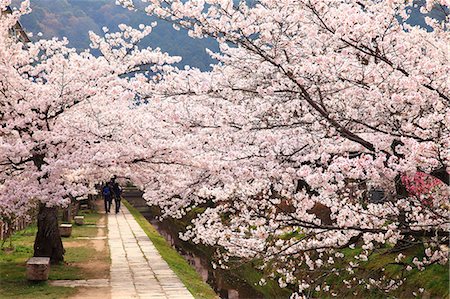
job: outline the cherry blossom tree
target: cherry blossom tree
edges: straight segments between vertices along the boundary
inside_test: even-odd
[[[190,183],[180,192],[175,188],[154,185],[149,183],[145,196],[149,203],[161,206],[167,215],[180,216],[195,205],[206,207],[183,236],[218,248],[224,268],[231,257],[263,260],[263,267],[269,268],[282,286],[295,285],[300,295],[307,289],[338,294],[338,290],[327,285],[326,277],[357,273],[358,266],[381,248],[400,251],[422,243],[426,254],[406,263],[401,253],[397,262],[409,270],[413,267],[421,269],[430,263],[448,263],[449,204],[448,200],[450,120],[448,76],[448,5],[446,1],[428,1],[421,10],[442,9],[444,21],[425,18],[433,30],[429,32],[405,23],[409,1],[368,1],[262,0],[249,4],[245,1],[171,1],[149,0],[146,11],[186,29],[194,38],[213,37],[220,43],[220,53],[211,53],[219,62],[210,73],[188,70],[173,73],[158,83],[140,84],[138,92],[145,98],[163,103],[175,139],[180,140],[191,156],[188,165],[178,165],[181,182]],[[360,284],[388,291],[397,288],[403,283],[402,279],[358,279],[347,282],[351,287]],[[424,199],[414,191],[414,178],[419,171],[433,177],[433,195]],[[349,264],[340,249],[357,245],[362,249]],[[133,1],[122,1],[123,5],[133,10]],[[382,198],[375,199],[375,190],[381,190]],[[141,180],[158,181],[150,175]],[[343,268],[333,265],[346,263]]]
[[[448,157],[450,120],[447,46],[449,41],[447,15],[444,22],[427,19],[433,30],[429,32],[403,23],[409,1],[262,0],[258,2],[149,0],[146,11],[187,29],[192,38],[213,37],[220,43],[220,53],[210,53],[220,62],[208,73],[193,69],[178,70],[169,65],[179,60],[157,50],[136,48],[140,39],[151,32],[151,26],[142,25],[138,30],[122,24],[118,33],[90,34],[93,48],[100,52],[98,58],[87,51],[80,53],[67,47],[67,41],[41,41],[25,46],[9,38],[8,30],[27,9],[26,2],[19,11],[1,18],[0,51],[0,168],[0,203],[5,215],[23,213],[34,203],[39,205],[39,227],[34,254],[50,256],[54,262],[62,260],[63,251],[56,224],[56,207],[67,205],[68,199],[91,193],[93,184],[110,178],[112,173],[130,178],[144,191],[149,204],[158,204],[166,215],[180,217],[197,205],[206,208],[192,223],[183,237],[217,247],[221,267],[228,267],[235,258],[258,260],[281,285],[295,287],[300,297],[308,289],[337,295],[339,291],[325,282],[328,276],[358,275],[357,267],[380,249],[400,251],[396,261],[408,271],[413,267],[422,269],[431,263],[448,263]],[[402,279],[381,279],[362,278],[343,282],[351,287],[357,284],[389,291],[401,286]],[[424,246],[424,256],[406,263],[402,250],[417,244]],[[361,249],[350,262],[342,253],[342,249],[356,246]],[[439,6],[445,14],[448,3],[428,1],[423,10]],[[124,6],[133,9],[133,1],[121,1]],[[376,190],[384,195],[380,200],[374,196]]]
[[[137,43],[151,32],[152,26],[142,26],[137,30],[123,24],[119,26],[120,32],[106,33],[103,37],[90,33],[93,48],[100,52],[100,56],[95,56],[88,51],[78,53],[73,49],[67,47],[67,40],[43,40],[25,45],[15,40],[10,33],[22,14],[29,12],[29,3],[25,0],[19,9],[7,15],[2,14],[0,20],[0,202],[2,217],[17,217],[26,213],[32,206],[39,205],[38,228],[34,249],[34,256],[50,256],[52,262],[62,261],[64,252],[57,224],[57,208],[66,206],[72,199],[92,193],[94,184],[109,179],[114,168],[128,161],[126,139],[121,140],[130,130],[126,123],[132,122],[132,104],[136,97],[129,84],[133,75],[149,70],[156,72],[165,65],[178,61],[178,57],[171,57],[157,49],[137,49]],[[4,10],[11,1],[1,1],[0,10]]]

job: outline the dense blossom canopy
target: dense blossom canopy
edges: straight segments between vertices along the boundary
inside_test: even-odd
[[[144,191],[147,202],[161,207],[166,216],[180,217],[195,206],[204,208],[182,237],[217,247],[220,265],[227,268],[232,257],[258,260],[283,287],[294,286],[300,295],[308,288],[336,295],[340,291],[326,284],[326,276],[357,275],[359,265],[380,249],[400,249],[423,243],[424,256],[407,263],[401,253],[396,260],[407,270],[448,262],[449,199],[450,95],[448,81],[448,9],[446,1],[428,1],[421,10],[442,10],[443,21],[427,18],[432,32],[403,23],[410,1],[262,0],[250,4],[228,0],[214,1],[147,0],[147,11],[186,29],[194,38],[213,37],[220,43],[220,53],[211,53],[219,62],[209,73],[193,69],[179,70],[168,65],[179,60],[157,50],[137,48],[137,43],[152,30],[150,25],[134,29],[122,24],[118,33],[109,33],[105,27],[105,37],[91,33],[92,46],[102,54],[97,58],[88,52],[78,53],[66,47],[66,41],[43,41],[25,46],[12,40],[7,31],[28,8],[1,18],[0,51],[0,210],[3,215],[22,213],[34,200],[50,205],[64,205],[69,198],[87,194],[95,183],[108,179],[113,174],[129,178]],[[379,278],[344,281],[349,287],[360,284],[388,291],[402,285],[403,279],[391,280]],[[341,249],[361,247],[350,263]],[[133,9],[133,2],[121,0],[124,6]]]
[[[195,241],[218,247],[224,263],[233,255],[246,259],[263,259],[272,268],[281,285],[296,284],[300,293],[308,287],[338,294],[321,279],[300,271],[306,267],[306,273],[355,274],[359,264],[355,261],[342,268],[333,266],[343,257],[339,249],[358,244],[363,249],[355,258],[363,262],[379,248],[406,248],[418,243],[425,243],[425,258],[413,258],[412,264],[401,262],[403,255],[397,258],[407,270],[437,262],[446,263],[448,258],[449,202],[448,180],[449,160],[450,96],[448,82],[448,7],[445,1],[429,1],[420,9],[424,13],[431,8],[442,14],[440,21],[426,17],[427,23],[434,29],[430,31],[404,23],[410,1],[331,1],[300,0],[244,2],[220,1],[172,1],[150,0],[145,10],[186,29],[193,38],[214,37],[221,44],[221,53],[211,53],[220,63],[209,73],[187,70],[167,75],[164,81],[140,87],[139,93],[164,103],[176,139],[187,143],[186,148],[194,153],[188,166],[179,166],[178,180],[189,184],[187,188],[148,185],[146,196],[149,203],[161,206],[168,215],[181,216],[180,208],[207,207],[184,236]],[[383,280],[352,280],[348,285],[362,283],[388,291],[397,288],[403,281]],[[122,1],[124,5],[132,9],[132,1]]]
[[[8,14],[2,13],[10,1],[1,1],[0,38],[0,218],[7,219],[23,216],[29,208],[40,202],[48,206],[64,206],[72,199],[92,193],[94,184],[108,179],[112,175],[110,167],[121,165],[133,156],[126,153],[131,150],[123,136],[131,136],[136,128],[128,124],[133,120],[132,106],[135,96],[130,81],[132,75],[146,69],[156,69],[179,60],[157,50],[147,49],[138,50],[136,44],[153,30],[151,26],[134,29],[122,24],[118,33],[106,33],[104,38],[91,33],[92,47],[99,49],[101,55],[97,57],[87,52],[77,53],[74,49],[66,48],[67,40],[45,40],[25,45],[15,39],[12,30],[21,15],[29,11],[28,3],[24,1],[20,9]]]

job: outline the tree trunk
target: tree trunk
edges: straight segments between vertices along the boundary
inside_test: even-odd
[[[38,220],[38,230],[35,241],[34,246],[34,257],[50,257],[51,264],[56,264],[61,262],[65,259],[63,256],[65,252],[59,231],[58,221],[57,214],[57,207],[47,207],[42,203],[39,207]]]

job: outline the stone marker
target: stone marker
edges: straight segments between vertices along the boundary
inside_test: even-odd
[[[84,223],[84,216],[75,216],[74,218],[75,224],[79,225],[83,225]]]
[[[61,237],[70,237],[72,230],[72,224],[60,224],[59,229]]]
[[[33,281],[43,281],[48,280],[49,273],[50,269],[50,258],[48,257],[32,257],[27,261],[26,276],[28,280]]]

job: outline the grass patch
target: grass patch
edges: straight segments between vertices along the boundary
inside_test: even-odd
[[[84,216],[84,225],[94,225],[99,221],[102,216],[102,215],[94,211],[86,210],[82,210],[78,212],[78,216]]]
[[[26,299],[30,298],[37,299],[47,299],[66,298],[76,293],[76,288],[62,287],[50,286],[45,282],[37,282],[35,283],[24,280],[15,282],[5,281],[1,281],[0,286],[0,298],[22,298]]]
[[[191,265],[174,249],[166,241],[146,219],[140,214],[138,210],[133,207],[125,200],[122,201],[153,243],[156,248],[163,258],[192,294],[196,298],[201,299],[218,298],[217,294],[214,291],[209,285],[202,281],[201,277]]]
[[[11,237],[15,249],[11,252],[0,250],[0,298],[31,298],[35,299],[60,298],[66,298],[77,293],[77,288],[51,286],[46,282],[30,282],[26,280],[26,262],[33,254],[33,249],[34,241],[37,231],[36,225],[32,225],[23,230],[17,232]],[[65,250],[65,263],[58,265],[51,265],[49,277],[49,280],[67,280],[101,278],[109,273],[110,258],[105,245],[105,251],[98,251],[94,248],[89,240],[77,240],[76,237],[89,237],[97,235],[97,228],[73,225],[72,237],[62,239]],[[84,212],[80,213],[85,216],[85,223],[95,225],[103,215],[93,212]],[[91,269],[87,268],[93,263],[97,263]]]
[[[388,293],[373,287],[369,290],[365,288],[365,283],[355,288],[347,289],[342,280],[351,280],[354,276],[342,271],[338,277],[332,275],[326,278],[326,282],[336,290],[341,291],[340,296],[347,298],[366,298],[370,299],[387,298],[414,298],[413,292],[417,293],[419,298],[449,298],[449,272],[448,265],[433,264],[425,267],[425,270],[421,271],[414,267],[411,271],[406,271],[404,266],[396,263],[394,259],[398,256],[398,252],[394,253],[390,251],[391,247],[387,246],[370,256],[368,262],[359,262],[360,266],[356,269],[357,277],[367,279],[372,278],[376,279],[386,275],[387,280],[392,279],[396,280],[406,278],[404,282],[399,288]],[[338,262],[334,266],[339,269],[346,267],[349,261],[358,262],[353,257],[361,252],[361,247],[356,247],[355,249],[345,248],[340,251],[345,254],[346,263]],[[423,254],[423,245],[417,245],[401,252],[406,256],[404,262],[411,264],[412,258],[415,256],[420,258]],[[334,298],[329,293],[317,292],[313,295],[320,298]],[[424,294],[420,294],[418,288],[425,288]],[[353,295],[353,291],[357,291],[357,295]]]
[[[70,237],[70,239],[64,238],[62,239],[64,240],[77,239],[75,238],[82,237],[96,237],[98,229],[96,227],[90,226],[81,226],[73,225],[72,228],[72,233]]]
[[[98,228],[96,227],[95,226],[97,222],[101,219],[102,215],[94,211],[86,210],[81,210],[83,211],[79,211],[78,216],[84,216],[84,225],[79,226],[78,224],[77,226],[73,220],[72,225],[72,233],[70,238],[85,237],[96,237],[97,235]]]
[[[247,284],[251,286],[256,290],[264,295],[264,298],[289,298],[292,293],[290,289],[285,288],[281,288],[277,282],[264,276],[262,273],[256,269],[254,263],[246,263],[238,268],[239,273],[238,275],[247,282]],[[262,285],[258,284],[263,277],[266,279],[266,283]]]
[[[429,293],[432,298],[449,298],[449,270],[448,265],[433,264],[425,267],[424,271],[420,271],[416,268],[410,271],[405,271],[403,266],[392,264],[399,253],[390,253],[387,249],[370,257],[369,261],[363,265],[365,269],[379,272],[383,268],[385,269],[384,273],[389,277],[393,278],[398,277],[406,277],[405,285],[400,288],[398,293],[399,297],[403,298],[402,294],[407,294],[411,296],[413,291],[417,291],[418,288],[422,287]],[[422,245],[419,245],[402,252],[407,257],[405,261],[410,264],[414,256],[419,258],[423,257],[424,249]]]
[[[64,298],[68,297],[76,292],[74,288],[48,286],[47,282],[30,282],[26,280],[26,262],[33,254],[33,245],[37,227],[34,225],[14,234],[12,238],[15,250],[11,252],[0,250],[0,298]],[[65,265],[51,265],[50,278],[55,277],[60,277],[64,279],[78,275],[78,269],[68,267]]]

